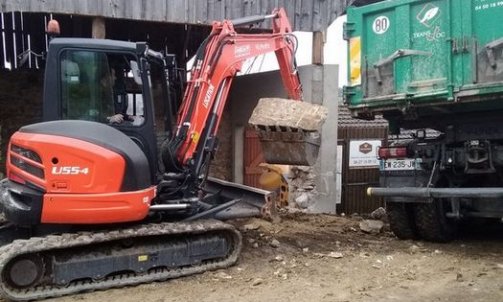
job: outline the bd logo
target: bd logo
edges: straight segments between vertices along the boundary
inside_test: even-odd
[[[428,27],[431,27],[440,16],[440,8],[430,3],[427,3],[423,8],[416,17],[419,22],[424,25]]]
[[[362,144],[359,147],[359,151],[364,154],[368,154],[368,153],[372,152],[373,146],[369,143],[366,142]]]

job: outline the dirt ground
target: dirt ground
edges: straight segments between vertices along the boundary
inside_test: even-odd
[[[359,228],[360,217],[347,217],[323,215],[288,214],[282,217],[282,222],[275,224],[259,219],[253,219],[231,222],[244,231],[244,248],[238,264],[228,269],[169,281],[119,289],[89,293],[48,300],[54,302],[87,301],[150,301],[157,302],[180,301],[206,301],[211,302],[242,301],[437,301],[503,301],[503,236],[500,228],[491,232],[477,232],[465,230],[459,240],[446,244],[436,244],[419,241],[403,241],[396,239],[388,230],[377,234],[365,234]]]

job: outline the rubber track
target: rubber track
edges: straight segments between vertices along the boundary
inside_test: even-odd
[[[25,240],[18,240],[0,248],[0,267],[3,271],[10,259],[20,255],[73,247],[84,246],[91,244],[128,238],[161,235],[202,234],[208,231],[220,231],[229,234],[231,250],[227,258],[220,260],[208,261],[196,266],[167,269],[163,268],[156,269],[148,273],[136,274],[130,273],[97,280],[78,281],[65,286],[45,285],[29,289],[15,289],[9,286],[4,279],[4,273],[0,271],[0,295],[5,299],[17,301],[22,301],[61,296],[86,291],[102,290],[112,288],[164,280],[200,273],[207,271],[228,267],[236,263],[242,247],[242,236],[233,226],[217,220],[200,220],[192,222],[163,223],[143,225],[126,229],[92,233],[80,233],[56,235],[51,235],[44,237],[35,237]]]
[[[396,236],[400,239],[404,240],[417,238],[417,231],[414,220],[414,216],[412,212],[412,205],[402,203],[388,202],[386,204],[386,211],[387,211],[391,229]]]

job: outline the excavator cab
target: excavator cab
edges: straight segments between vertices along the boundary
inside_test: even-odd
[[[95,39],[67,38],[58,38],[51,41],[47,60],[44,86],[43,121],[70,120],[83,120],[97,122],[111,126],[125,134],[140,147],[147,158],[151,169],[148,176],[152,184],[157,184],[159,166],[157,145],[158,139],[163,139],[172,130],[173,116],[180,102],[183,83],[177,68],[174,55],[162,54],[149,49],[146,43]]]

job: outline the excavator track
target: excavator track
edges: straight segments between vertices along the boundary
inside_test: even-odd
[[[153,223],[124,229],[96,232],[68,233],[43,237],[33,237],[26,240],[17,240],[0,248],[0,295],[7,300],[23,301],[55,297],[87,291],[101,290],[175,278],[228,267],[236,263],[242,247],[242,236],[233,226],[217,220],[198,220],[193,222]],[[96,275],[62,282],[61,277],[57,278],[58,270],[64,275],[81,274],[93,265],[97,265],[96,270],[103,269],[99,264],[108,264],[112,261],[119,271],[100,277]],[[182,259],[180,255],[189,255],[190,260],[181,263],[160,263],[163,251],[152,251],[153,246],[162,247],[174,258]],[[120,257],[127,258],[129,266],[140,268],[124,270],[120,267]],[[215,253],[215,258],[198,258],[202,251],[207,251],[208,245],[211,252]],[[125,243],[124,249],[117,250],[117,243]],[[139,242],[140,246],[130,247],[131,241]],[[64,269],[74,268],[79,271],[60,271]],[[38,266],[44,274],[36,273]],[[219,255],[212,248],[226,255]],[[33,285],[22,283],[33,281]],[[23,286],[16,286],[12,283],[23,284]],[[141,252],[143,243],[145,252]],[[138,262],[130,261],[135,258]],[[151,245],[147,246],[149,240]]]

